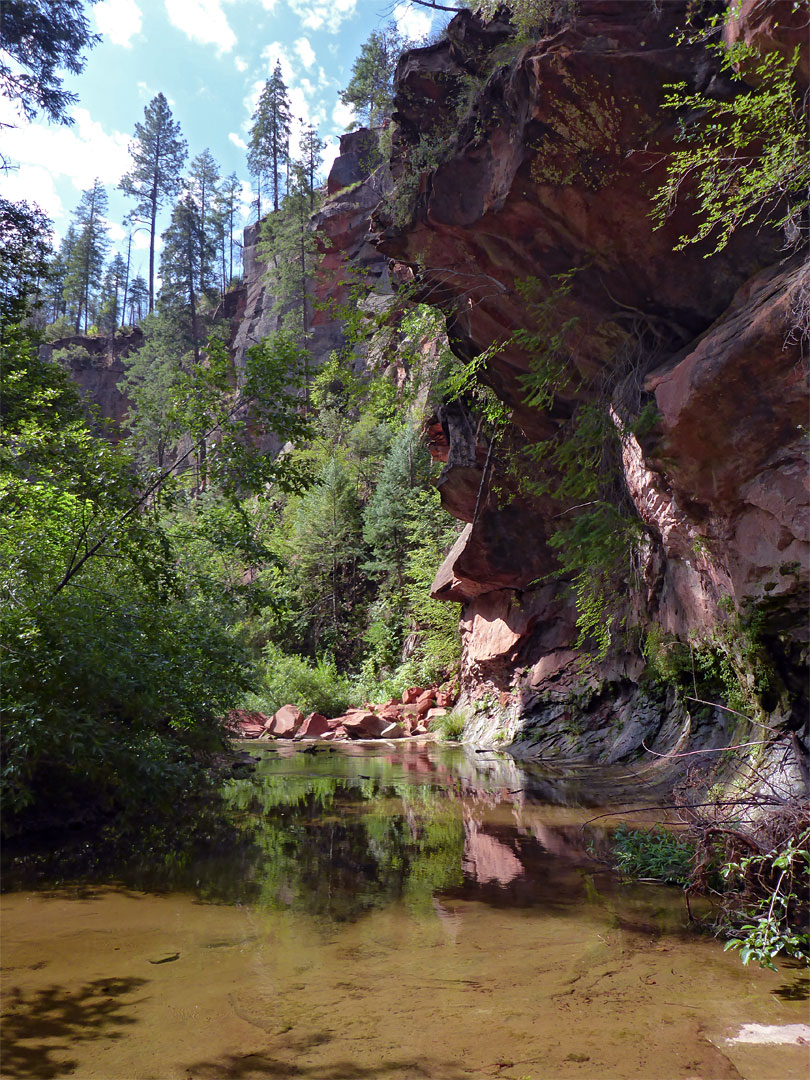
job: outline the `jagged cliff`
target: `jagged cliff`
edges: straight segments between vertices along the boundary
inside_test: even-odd
[[[126,429],[130,405],[128,398],[118,387],[126,372],[124,361],[143,345],[143,332],[136,327],[110,337],[77,335],[40,346],[40,355],[45,359],[58,358],[77,385],[82,398],[100,420],[109,422],[103,427],[104,434],[116,441]]]
[[[688,5],[627,0],[582,0],[577,20],[539,41],[520,46],[506,21],[483,25],[466,11],[454,18],[443,41],[405,54],[398,69],[392,172],[401,194],[376,210],[377,248],[393,260],[397,276],[413,280],[418,297],[445,310],[453,349],[467,363],[495,342],[502,347],[488,358],[481,377],[512,410],[508,434],[494,445],[462,398],[439,409],[429,429],[433,452],[446,463],[439,483],[445,508],[468,525],[436,577],[434,596],[462,601],[462,684],[468,702],[479,705],[467,735],[478,740],[500,739],[526,752],[621,760],[646,744],[661,752],[690,736],[712,746],[729,738],[741,712],[676,700],[673,688],[652,679],[641,646],[651,635],[687,656],[704,646],[724,654],[758,714],[797,728],[806,723],[807,471],[801,445],[808,411],[800,319],[810,288],[805,253],[786,255],[783,235],[767,228],[738,230],[724,250],[706,259],[711,244],[672,250],[687,227],[686,206],[655,231],[649,209],[677,135],[677,116],[662,109],[665,83],[679,82],[719,95],[733,92],[702,46],[676,45],[672,36]],[[643,433],[622,422],[617,503],[625,500],[641,531],[634,574],[615,582],[613,633],[601,657],[584,664],[575,598],[551,541],[563,516],[580,512],[571,499],[527,493],[515,471],[531,473],[528,445],[557,440],[580,406],[601,398],[622,421],[654,405],[655,422]],[[533,355],[521,335],[550,336],[549,305],[570,329],[564,336],[566,378],[540,408],[528,405],[525,376],[532,376]],[[802,41],[786,3],[782,23],[749,4],[729,33]],[[750,613],[756,613],[757,645],[738,649],[734,640]]]

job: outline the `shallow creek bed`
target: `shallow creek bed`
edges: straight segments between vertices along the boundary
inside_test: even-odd
[[[9,857],[3,904],[3,1078],[81,1077],[108,1080],[197,1080],[305,1077],[312,1080],[505,1078],[509,1080],[727,1078],[790,1080],[808,1074],[808,975],[787,963],[777,973],[744,967],[714,939],[689,932],[680,891],[659,886],[622,884],[593,857],[608,851],[610,818],[581,826],[607,806],[632,785],[630,775],[525,769],[506,757],[418,743],[311,750],[293,745],[249,746],[257,767],[225,785],[222,829],[195,847],[139,854],[77,873],[75,853],[67,864]],[[640,824],[662,815],[639,811],[628,818]]]

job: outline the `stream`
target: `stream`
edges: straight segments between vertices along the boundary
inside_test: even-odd
[[[640,824],[662,819],[662,812],[632,809],[661,797],[630,771],[524,767],[505,755],[412,741],[323,748],[311,753],[293,744],[241,744],[259,763],[225,785],[219,825],[202,827],[193,845],[169,846],[144,823],[144,850],[117,851],[109,858],[79,841],[59,858],[6,856],[2,929],[3,1078],[67,1077],[103,1080],[204,1080],[301,1077],[318,1080],[498,1078],[502,1080],[681,1080],[790,1080],[807,1076],[809,1048],[796,1025],[807,1024],[810,980],[802,968],[785,962],[776,973],[742,965],[718,940],[689,930],[681,890],[652,884],[622,884],[606,866],[610,831],[619,821]],[[594,818],[606,809],[631,811],[622,818]]]

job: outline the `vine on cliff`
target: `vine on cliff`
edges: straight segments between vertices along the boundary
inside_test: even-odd
[[[685,81],[669,85],[663,108],[680,112],[678,137],[684,148],[673,151],[667,163],[667,179],[654,198],[653,217],[660,228],[682,202],[691,208],[694,221],[691,231],[680,236],[675,250],[712,238],[715,246],[705,254],[707,258],[722,250],[737,229],[757,222],[785,230],[787,245],[798,246],[807,236],[807,210],[810,203],[810,145],[806,117],[807,94],[803,96],[797,84],[798,47],[788,58],[776,52],[761,53],[756,47],[739,41],[729,47],[721,42],[708,42],[707,48],[720,62],[720,70],[735,86],[734,96],[715,97],[706,92],[688,93]],[[717,31],[736,12],[733,4],[725,15],[711,18],[708,30],[696,31],[689,25],[679,41],[694,43]],[[807,0],[795,5],[810,11]]]

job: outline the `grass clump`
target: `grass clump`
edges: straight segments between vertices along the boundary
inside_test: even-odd
[[[442,741],[460,741],[466,721],[466,717],[464,713],[459,710],[454,710],[438,717],[431,724],[431,729]]]

